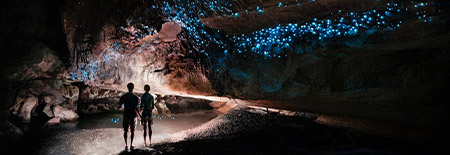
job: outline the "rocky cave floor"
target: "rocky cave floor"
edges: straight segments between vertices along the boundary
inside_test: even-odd
[[[57,126],[48,126],[23,140],[17,147],[13,148],[15,153],[50,154],[401,154],[432,153],[442,151],[438,148],[420,146],[403,141],[365,134],[347,129],[337,128],[319,124],[314,121],[318,116],[310,113],[297,113],[293,116],[289,116],[245,106],[238,106],[224,114],[218,115],[212,111],[201,111],[188,114],[175,115],[174,117],[156,117],[153,127],[152,147],[143,147],[142,126],[137,126],[135,142],[136,149],[131,151],[124,151],[123,133],[121,121],[114,121],[122,116],[120,112],[112,112],[82,116],[77,122],[67,123]]]

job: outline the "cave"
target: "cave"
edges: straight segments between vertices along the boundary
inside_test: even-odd
[[[13,0],[5,0],[0,7],[1,93],[0,131],[2,154],[435,154],[448,153],[449,144],[450,96],[447,91],[450,87],[450,2],[441,0],[248,0]],[[151,120],[152,133],[149,147],[143,137],[143,125],[139,111],[136,115],[134,142],[128,146],[123,138],[126,114],[130,100],[123,100],[122,96],[129,95],[128,83],[134,83],[133,95],[139,98],[138,104],[144,103],[146,84],[155,104],[146,118]]]

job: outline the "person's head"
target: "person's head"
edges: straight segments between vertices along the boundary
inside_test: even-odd
[[[149,92],[150,90],[150,86],[146,84],[144,87],[145,92]]]
[[[129,92],[132,92],[134,88],[134,84],[130,82],[130,83],[127,84],[127,89],[128,87]]]

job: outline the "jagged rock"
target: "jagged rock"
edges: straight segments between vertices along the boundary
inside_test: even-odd
[[[92,105],[94,104],[89,104],[88,108],[86,109],[81,110],[85,113],[97,113],[98,111],[98,106]]]
[[[93,100],[99,98],[99,96],[98,98],[100,88],[96,87],[88,87],[84,89],[81,94],[80,99],[85,100]]]
[[[53,118],[48,121],[47,121],[46,125],[56,125],[61,123],[61,119],[58,117],[54,117],[56,118]]]
[[[156,108],[158,112],[158,115],[171,116],[171,112],[164,102],[157,102],[155,105]]]
[[[44,79],[40,80],[33,80],[29,82],[26,86],[26,87],[31,93],[36,95],[37,96],[44,95],[48,95],[52,98],[51,103],[55,105],[63,103],[66,99],[64,97],[64,93],[62,85],[62,81],[57,79]]]
[[[90,90],[92,88],[89,87],[87,87],[81,91],[80,96],[80,100],[90,100],[89,95],[91,93]]]
[[[121,96],[111,96],[113,97],[99,99],[84,101],[78,102],[77,106],[77,110],[82,113],[86,114],[90,114],[102,112],[107,111],[116,110],[118,106],[119,98]]]
[[[78,114],[73,111],[66,109],[61,106],[56,106],[53,108],[53,112],[55,116],[56,117],[58,117],[62,120],[60,121],[73,121],[79,118]]]
[[[51,118],[55,116],[54,115],[51,109],[51,105],[49,104],[47,104],[44,109],[43,112],[44,113],[49,117]]]
[[[87,114],[97,113],[105,111],[115,110],[118,106],[119,98],[125,93],[120,91],[114,90],[109,90],[105,88],[102,88],[94,86],[89,86],[87,87],[82,89],[80,95],[79,100],[76,107],[79,112]],[[70,103],[70,99],[69,101],[66,103]]]
[[[153,108],[152,111],[152,115],[160,115],[162,114],[158,113],[158,109],[157,108]]]
[[[53,118],[54,116],[53,112],[51,108],[52,104],[51,104],[53,99],[52,98],[51,96],[45,96],[44,98],[44,102],[46,105],[43,110],[42,112],[48,116],[49,118]]]
[[[165,104],[168,108],[172,114],[186,113],[201,110],[210,110],[215,109],[210,105],[208,104],[212,101],[201,99],[192,98],[186,97],[182,97],[178,96],[177,95],[176,100],[167,100],[171,102],[165,102]]]
[[[77,111],[77,107],[71,99],[68,99],[66,103],[65,105],[64,103],[64,107],[68,109],[76,112]]]
[[[6,55],[5,62],[2,62],[8,67],[2,70],[1,74],[9,79],[16,81],[21,81],[34,79],[42,77],[45,78],[55,78],[57,79],[66,78],[68,74],[67,73],[63,64],[60,60],[55,54],[55,52],[45,45],[41,43],[29,40],[20,40],[9,45],[12,45],[10,50],[14,50],[14,54],[10,54]]]
[[[23,89],[19,91],[15,100],[15,104],[11,107],[10,106],[10,110],[13,115],[17,115],[18,114],[20,109],[23,104],[24,100],[29,97],[30,93],[28,90],[24,89]]]
[[[21,102],[21,108],[19,114],[18,112],[18,117],[22,119],[22,123],[23,122],[27,123],[30,122],[32,110],[35,108],[38,103],[38,98],[34,96],[31,96],[24,100],[24,102]]]
[[[69,85],[65,86],[64,86],[63,92],[64,96],[65,97],[72,100],[73,102],[77,102],[79,98],[79,88],[75,86]]]
[[[20,91],[19,92],[16,98],[15,104],[9,109],[12,114],[16,116],[20,119],[25,123],[29,123],[31,121],[31,117],[40,115],[44,114],[48,117],[50,118],[54,117],[54,115],[51,109],[51,105],[56,105],[55,100],[55,96],[50,94],[51,95],[45,95],[41,96],[38,94],[36,95],[35,93],[46,93],[44,92],[35,92],[31,91],[28,89],[24,89]]]
[[[181,32],[182,29],[178,23],[171,21],[173,22],[167,22],[163,24],[160,32],[159,33],[158,39],[163,40],[161,41],[168,42],[175,41],[177,39],[177,35]]]
[[[173,104],[177,102],[178,102],[177,99],[178,98],[174,95],[165,95],[163,99],[164,99],[166,103],[170,103]]]
[[[182,30],[180,26],[177,23],[173,22],[167,22],[163,24],[161,29],[159,33],[154,33],[153,35],[149,35],[143,38],[137,45],[141,45],[147,42],[155,42],[159,43],[160,41],[167,42],[171,42],[177,40],[177,36],[181,31]],[[135,30],[133,26],[131,26],[125,29],[128,32],[133,34],[134,36]]]

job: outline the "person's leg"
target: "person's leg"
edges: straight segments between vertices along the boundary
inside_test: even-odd
[[[149,145],[151,145],[151,141],[152,133],[151,124],[149,123],[148,122],[149,126]]]
[[[149,145],[151,145],[152,130],[151,125],[153,124],[153,120],[152,119],[148,121],[150,121],[148,124],[147,122],[149,130],[148,133],[149,131]]]
[[[130,149],[133,149],[134,148],[133,143],[135,131],[136,123],[136,118],[135,118],[130,121],[133,121],[129,124],[131,124],[130,129],[131,135],[130,140],[131,138],[130,143]]]
[[[127,137],[128,129],[128,125],[129,127],[128,122],[125,118],[123,121],[124,134],[123,135],[126,146],[126,149],[128,147],[127,139],[128,135]]]
[[[130,148],[135,146],[133,146],[134,135],[135,131],[131,131],[131,138],[130,136],[131,139],[130,144]]]
[[[144,146],[147,146],[146,142],[147,130],[147,124],[148,124],[146,120],[146,119],[145,117],[142,121],[144,131],[143,135],[144,139]]]
[[[128,146],[127,143],[127,131],[124,131],[124,136],[123,134],[126,146]]]

